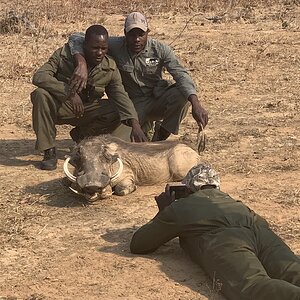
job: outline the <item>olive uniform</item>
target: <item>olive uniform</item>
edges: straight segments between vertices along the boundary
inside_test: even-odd
[[[236,201],[226,194],[216,189],[205,189],[196,192],[185,198],[177,200],[158,213],[153,220],[139,229],[133,236],[130,247],[133,253],[142,254],[153,252],[160,246],[173,238],[179,236],[181,247],[206,271],[208,275],[221,283],[221,290],[229,300],[264,300],[268,299],[277,300],[300,300],[300,260],[290,249],[269,227],[267,222],[252,211],[240,201]]]
[[[128,50],[125,37],[109,37],[109,53],[115,60],[121,74],[124,86],[134,104],[137,111],[140,123],[143,129],[149,129],[149,123],[155,120],[163,120],[162,127],[171,133],[176,134],[178,133],[180,123],[185,116],[189,106],[187,99],[191,94],[197,94],[194,83],[187,71],[180,63],[169,46],[154,39],[148,39],[145,48],[139,54],[131,55]],[[70,36],[69,43],[72,54],[83,53],[83,48],[84,34],[78,33]],[[175,82],[175,85],[163,79],[162,74],[164,68],[171,74]]]
[[[40,150],[48,149],[55,146],[56,129],[55,124],[69,124],[75,126],[82,137],[104,133],[113,133],[121,138],[128,139],[131,131],[131,128],[120,123],[130,118],[138,120],[136,111],[123,86],[120,74],[113,59],[106,55],[100,64],[89,70],[87,86],[80,95],[84,106],[84,113],[82,117],[76,118],[73,112],[72,103],[68,100],[69,90],[69,82],[75,68],[75,63],[67,44],[63,47],[58,49],[54,53],[44,65],[37,70],[33,77],[33,82],[38,88],[33,91],[31,95],[31,100],[33,104],[33,127],[37,137],[36,148]],[[108,99],[102,99],[106,92]]]

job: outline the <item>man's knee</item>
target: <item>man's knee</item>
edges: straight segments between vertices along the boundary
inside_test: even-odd
[[[189,105],[189,103],[187,99],[180,91],[176,86],[172,86],[174,87],[171,87],[166,91],[165,96],[166,97],[168,98],[168,102],[174,104],[172,105],[177,105],[181,107],[184,107],[185,105]]]
[[[52,96],[44,89],[42,88],[36,88],[30,95],[32,104],[36,105],[37,104],[41,102],[43,102],[43,100],[48,98]]]

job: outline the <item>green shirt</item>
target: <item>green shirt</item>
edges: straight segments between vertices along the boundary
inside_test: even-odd
[[[168,84],[162,77],[162,72],[164,68],[172,75],[177,87],[186,98],[193,94],[197,93],[192,79],[185,68],[181,64],[171,48],[171,47],[161,42],[154,39],[148,39],[147,43],[143,51],[133,57],[131,57],[127,48],[125,37],[109,37],[109,53],[115,60],[121,74],[124,86],[131,99],[142,97],[161,96],[156,93],[156,89],[158,90],[165,85],[165,88]],[[84,34],[80,33],[77,33],[70,36],[69,41],[70,48],[73,55],[79,53],[83,54],[83,48]]]
[[[90,70],[88,75],[87,88],[83,90],[80,96],[83,102],[86,103],[100,100],[104,95],[105,92],[109,99],[115,104],[117,109],[119,112],[121,120],[132,119],[138,120],[137,114],[132,102],[125,91],[119,71],[113,59],[106,55],[101,63]],[[65,46],[56,50],[46,63],[37,70],[33,77],[33,84],[48,91],[53,97],[59,101],[64,102],[67,100],[69,93],[69,82],[75,69],[75,62],[68,46],[67,43]]]
[[[241,202],[233,199],[228,195],[216,189],[204,189],[188,196],[188,197],[176,200],[172,204],[161,211],[148,223],[136,231],[131,241],[130,247],[131,252],[141,254],[155,251],[159,246],[172,239],[179,236],[181,240],[181,244],[187,244],[196,240],[200,236],[211,231],[226,227],[246,227],[250,228],[254,225],[259,225],[268,226],[267,222],[251,210]]]

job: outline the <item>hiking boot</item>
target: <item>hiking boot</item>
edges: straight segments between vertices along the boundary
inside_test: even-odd
[[[48,149],[44,151],[44,157],[41,163],[41,169],[44,170],[55,170],[57,167],[57,162],[56,151],[55,147]]]
[[[80,134],[80,129],[79,131],[78,127],[74,127],[70,132],[71,133],[69,133],[73,141],[77,143],[78,144],[82,139],[83,141],[84,136],[83,138],[82,134]]]
[[[169,132],[161,126],[162,122],[160,121],[156,121],[155,124],[154,129],[154,133],[151,141],[153,142],[166,140],[170,135],[170,132]]]

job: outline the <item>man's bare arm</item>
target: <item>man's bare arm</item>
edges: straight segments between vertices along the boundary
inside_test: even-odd
[[[84,41],[84,37],[85,37],[84,33],[75,33],[70,36],[68,42],[69,47],[72,54],[74,58],[76,63],[76,67],[74,72],[70,80],[70,84],[71,90],[74,93],[79,93],[86,87],[88,74],[88,70],[86,60],[85,60],[83,47]]]
[[[208,121],[208,113],[200,103],[199,99],[198,99],[197,95],[193,94],[192,94],[188,97],[188,101],[191,103],[192,107],[192,115],[199,127],[203,128],[207,125]]]
[[[71,93],[78,93],[78,94],[86,87],[88,75],[88,69],[86,61],[83,55],[79,53],[73,55],[74,58],[76,63],[76,67],[72,76],[70,80],[70,85]]]

